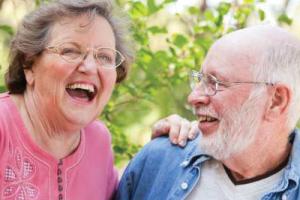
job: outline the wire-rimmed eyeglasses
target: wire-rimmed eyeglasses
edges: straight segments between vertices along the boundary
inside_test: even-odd
[[[206,74],[192,70],[190,74],[190,86],[192,90],[202,91],[201,95],[210,96],[211,96],[215,95],[218,91],[222,91],[227,88],[235,85],[244,84],[260,84],[269,85],[273,86],[274,84],[275,83],[261,82],[244,81],[234,82],[220,81],[214,76],[210,74]]]
[[[76,43],[68,42],[67,43],[63,43],[57,46],[51,46],[44,48],[48,51],[57,54],[64,60],[70,63],[79,63],[86,59],[86,58],[90,51],[93,51],[93,56],[94,58],[100,66],[108,68],[116,68],[121,65],[124,61],[125,59],[123,55],[117,50],[111,48],[105,47],[87,48],[85,49]]]

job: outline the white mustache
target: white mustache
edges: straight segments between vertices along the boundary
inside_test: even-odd
[[[216,118],[219,118],[220,115],[212,109],[208,107],[204,107],[198,108],[194,107],[193,106],[192,111],[194,115],[199,115],[200,113],[206,115]]]

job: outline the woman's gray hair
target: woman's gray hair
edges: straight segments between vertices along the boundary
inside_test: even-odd
[[[297,43],[292,43],[289,41],[283,41],[285,42],[280,42],[270,45],[262,56],[260,62],[254,68],[254,73],[256,80],[263,80],[272,83],[279,83],[284,84],[288,86],[292,92],[291,101],[289,108],[288,120],[286,125],[291,129],[294,129],[300,117],[300,92],[299,88],[300,84],[300,46],[297,45]]]
[[[133,62],[134,52],[132,43],[130,39],[129,26],[128,18],[113,4],[112,4],[110,0],[58,0],[44,5],[25,16],[15,36],[12,41],[10,51],[10,61],[7,73],[5,75],[5,82],[10,93],[17,94],[23,94],[26,88],[26,81],[24,71],[24,69],[29,69],[31,68],[35,58],[41,54],[49,41],[51,30],[53,24],[65,18],[71,18],[86,14],[91,21],[97,15],[105,18],[110,24],[114,32],[114,35],[116,39],[116,49],[122,53],[126,60],[117,68],[117,82],[124,80],[128,72],[130,64]]]

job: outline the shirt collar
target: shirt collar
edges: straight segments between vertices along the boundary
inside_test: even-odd
[[[193,144],[191,144],[186,146],[185,148],[188,148],[187,151],[188,152],[183,161],[181,164],[182,167],[187,167],[191,165],[196,166],[194,165],[199,165],[199,164],[208,160],[212,158],[212,157],[206,154],[201,150],[199,146],[199,142],[202,136],[200,132],[198,136],[199,137],[189,142]]]
[[[290,140],[292,143],[292,148],[289,161],[287,166],[286,168],[288,171],[287,178],[290,179],[295,180],[293,181],[298,182],[300,178],[300,156],[298,155],[300,151],[300,131],[296,128],[290,135]],[[212,158],[212,157],[206,154],[200,149],[199,145],[199,141],[202,137],[200,132],[198,137],[192,141],[189,142],[193,143],[195,144],[189,145],[188,144],[186,148],[190,148],[187,155],[184,160],[181,164],[182,167],[187,167],[191,165],[195,166],[200,164]]]
[[[287,170],[287,178],[290,179],[294,180],[295,182],[299,182],[300,176],[300,159],[299,155],[300,149],[300,131],[297,129],[296,129],[291,133],[290,138],[290,140],[292,144],[292,148],[288,164],[286,168]]]

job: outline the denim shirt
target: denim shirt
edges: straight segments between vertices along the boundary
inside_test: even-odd
[[[201,171],[201,165],[206,161],[212,158],[202,153],[198,145],[201,135],[196,140],[190,141],[184,149],[170,143],[168,138],[164,137],[157,138],[146,145],[134,158],[127,167],[120,182],[116,199],[119,200],[183,200],[190,194],[200,177]],[[273,189],[263,196],[260,200],[300,200],[300,191],[299,187],[300,171],[300,132],[296,129],[291,135],[293,145],[288,163],[284,170],[284,174],[281,180],[275,185]]]

